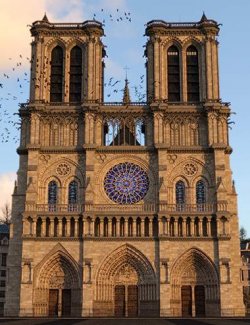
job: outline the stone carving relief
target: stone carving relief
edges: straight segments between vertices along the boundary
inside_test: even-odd
[[[173,154],[169,154],[168,153],[167,158],[170,164],[174,164],[177,158],[177,155]]]
[[[116,282],[119,283],[125,284],[128,283],[137,283],[138,281],[138,275],[136,271],[130,264],[126,263],[118,270],[116,277]]]
[[[53,273],[51,277],[50,278],[49,283],[49,287],[52,288],[56,288],[61,289],[66,287],[70,287],[71,283],[70,282],[65,275],[63,268],[59,265],[58,265],[54,271],[53,269]]]
[[[39,159],[44,163],[47,164],[50,159],[50,155],[41,155]]]
[[[106,158],[106,154],[102,153],[98,153],[97,155],[96,153],[96,158],[99,163],[101,163],[105,162]]]

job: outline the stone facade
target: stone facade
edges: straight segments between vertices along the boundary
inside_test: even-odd
[[[198,23],[167,23],[163,21],[152,21],[147,24],[146,35],[147,103],[130,103],[127,81],[122,103],[103,103],[103,72],[105,51],[101,39],[103,32],[102,25],[94,20],[78,24],[52,24],[45,18],[32,24],[32,53],[30,101],[19,108],[22,121],[21,142],[18,151],[20,162],[13,198],[13,221],[8,262],[9,275],[5,311],[6,316],[177,316],[241,316],[245,313],[240,275],[241,260],[239,246],[237,197],[232,180],[229,157],[232,150],[228,141],[229,104],[221,102],[219,94],[218,67],[218,23],[203,16]]]
[[[250,240],[248,239],[246,239],[241,241],[241,254],[243,263],[242,270],[241,274],[242,274],[243,289],[244,299],[244,303],[246,307],[246,314],[249,315],[250,313]]]
[[[9,243],[9,228],[8,224],[0,224],[0,316],[4,316],[4,309],[5,299],[6,289],[7,269],[7,262]]]

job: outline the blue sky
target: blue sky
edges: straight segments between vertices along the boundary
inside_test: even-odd
[[[208,17],[222,23],[219,39],[220,89],[222,101],[231,102],[232,111],[237,113],[231,117],[235,124],[230,132],[230,141],[234,151],[231,157],[231,164],[238,194],[240,224],[244,226],[250,236],[250,209],[248,205],[249,195],[249,171],[250,153],[249,149],[250,133],[248,98],[250,83],[250,63],[249,54],[250,40],[249,36],[250,32],[249,18],[250,10],[250,0],[156,0],[152,1],[144,0],[13,0],[0,0],[0,42],[1,46],[0,69],[0,83],[4,84],[0,91],[0,136],[0,153],[0,183],[3,189],[0,201],[0,207],[9,198],[18,164],[15,139],[18,133],[8,121],[15,121],[17,117],[12,114],[18,111],[18,102],[25,102],[28,98],[28,77],[24,74],[29,72],[29,61],[25,58],[30,56],[30,45],[31,39],[27,25],[42,18],[45,11],[50,21],[57,21],[80,22],[94,17],[98,20],[105,20],[105,35],[103,42],[107,46],[106,71],[105,70],[106,80],[113,76],[116,80],[123,80],[119,84],[118,90],[122,89],[125,74],[124,67],[129,66],[128,75],[132,96],[136,100],[133,87],[139,85],[141,75],[145,75],[143,52],[146,39],[143,35],[145,30],[145,23],[154,19],[162,19],[168,21],[199,21],[204,10]],[[106,100],[119,100],[122,96],[121,92],[113,93],[107,87],[106,92]],[[124,12],[130,13],[131,22],[125,19]],[[4,141],[10,132],[8,142]],[[113,21],[109,20],[112,14]],[[144,88],[140,91],[145,92],[145,84]],[[117,22],[120,17],[124,19]],[[10,77],[5,77],[4,73]]]

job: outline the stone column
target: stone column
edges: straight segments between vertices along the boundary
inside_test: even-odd
[[[183,233],[183,237],[186,237],[187,235],[187,217],[183,217],[183,225],[182,229]]]
[[[182,64],[180,65],[181,71],[180,77],[181,79],[181,92],[180,97],[181,101],[187,102],[187,73],[186,56],[186,51],[182,50],[181,54],[182,60]]]
[[[54,237],[54,231],[55,223],[54,219],[50,218],[50,224],[49,233],[49,237]]]
[[[202,228],[203,230],[202,225],[202,219],[203,218],[199,217],[199,221],[198,226],[199,237],[203,236],[203,235]]]
[[[178,236],[178,221],[175,217],[174,222],[174,235],[175,237]]]
[[[58,236],[61,237],[62,235],[62,220],[60,217],[58,220]]]
[[[41,231],[41,237],[45,237],[46,231],[46,219],[44,218],[42,218]]]
[[[164,234],[164,230],[163,227],[164,229],[163,224],[163,218],[159,216],[158,220],[159,224],[159,236],[162,236]]]
[[[141,220],[141,237],[145,237],[145,220],[143,217]]]
[[[88,233],[88,231],[87,226],[88,228],[87,219],[86,221],[85,216],[83,216],[83,236],[86,236]]]
[[[90,231],[89,235],[92,236],[94,235],[94,221],[92,216],[90,223]]]
[[[136,235],[136,218],[133,217],[132,230],[132,236],[135,237]]]
[[[152,237],[153,235],[153,221],[152,217],[149,217],[149,237]]]
[[[68,217],[66,217],[66,235],[65,233],[66,237],[70,237],[70,219],[69,221]]]
[[[32,227],[32,236],[35,237],[36,237],[36,231],[37,223],[37,219],[34,220],[33,218]]]
[[[169,236],[169,220],[170,219],[166,218],[165,227],[165,235]]]
[[[217,230],[217,235],[218,237],[221,233],[220,224],[220,220],[218,216],[216,216],[216,220]]]
[[[194,220],[191,216],[190,221],[190,235],[193,237],[195,233],[194,230]]]
[[[110,237],[112,236],[112,219],[108,218],[108,235],[107,233],[108,237]]]
[[[100,218],[100,237],[103,237],[104,235],[104,219],[102,218]]]
[[[206,218],[208,219],[207,224],[207,234],[209,238],[211,235],[211,218]]]
[[[79,237],[79,218],[75,218],[75,230],[74,237]]]
[[[128,237],[128,221],[127,217],[125,217],[124,224],[124,236],[127,237]]]

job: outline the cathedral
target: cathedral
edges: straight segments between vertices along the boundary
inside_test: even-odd
[[[230,166],[231,149],[228,136],[229,104],[220,100],[218,58],[218,23],[203,15],[200,21],[187,23],[152,20],[147,23],[145,32],[146,82],[146,102],[131,102],[127,78],[121,102],[104,102],[104,74],[105,50],[102,42],[103,24],[92,19],[81,23],[51,23],[45,15],[43,19],[35,22],[31,25],[32,49],[30,89],[29,102],[20,106],[21,129],[20,144],[17,150],[19,157],[19,167],[13,195],[13,210],[8,261],[8,278],[5,309],[5,316],[66,317],[194,317],[243,316],[245,312],[240,275],[241,266],[236,193]]]

